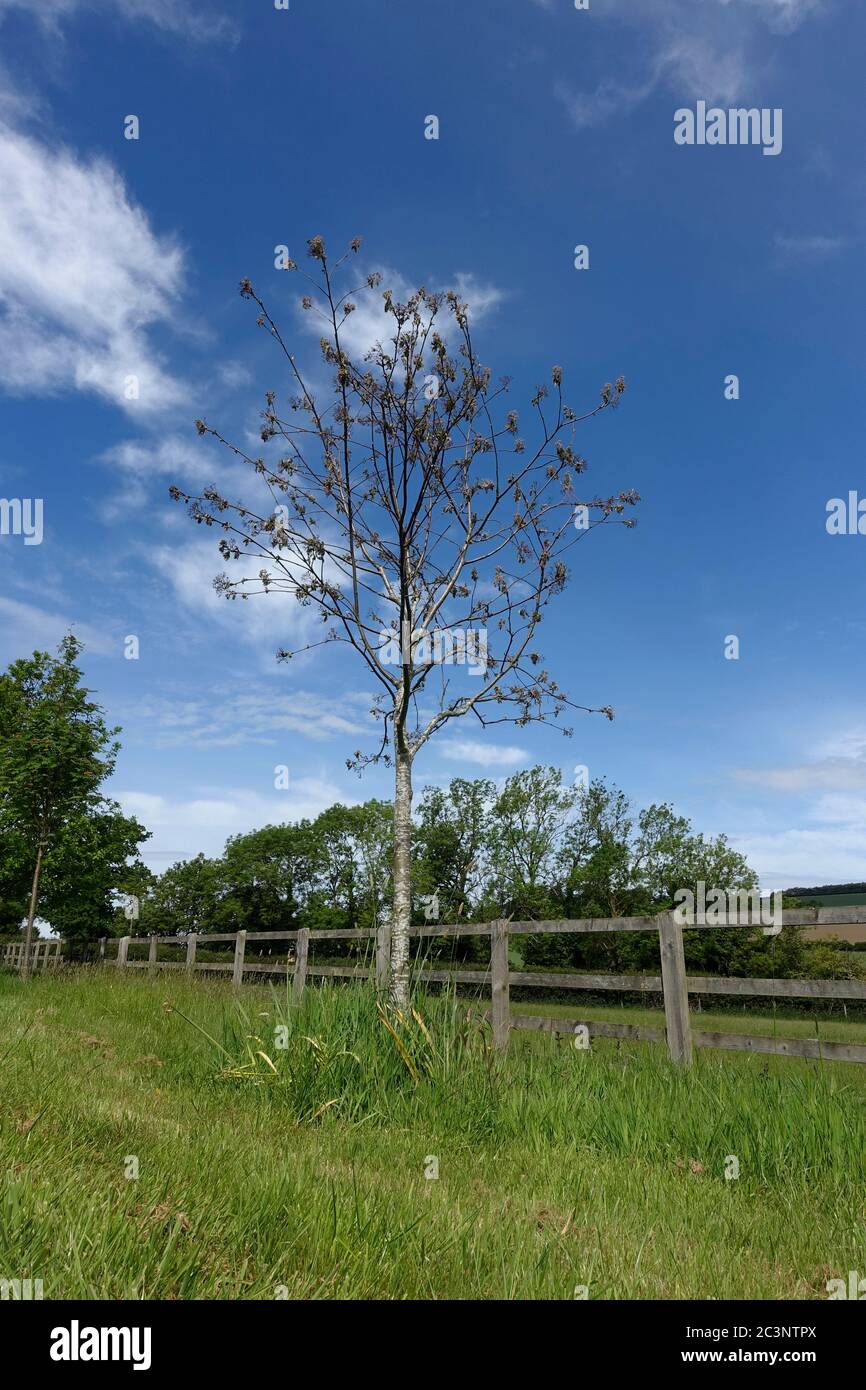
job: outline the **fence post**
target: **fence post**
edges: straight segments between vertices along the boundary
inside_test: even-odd
[[[296,946],[296,954],[293,984],[293,1003],[297,1005],[301,1003],[306,983],[308,963],[309,935],[309,929],[303,928],[298,931]]]
[[[232,980],[233,987],[240,986],[242,982],[244,958],[245,953],[246,929],[237,932],[235,942],[234,966]]]
[[[508,947],[509,941],[508,922],[500,919],[491,923],[491,1015],[494,1049],[503,1050],[507,1049],[510,1024],[510,1001]]]
[[[375,985],[377,991],[382,992],[388,989],[390,962],[391,930],[386,924],[377,928],[376,943]]]
[[[659,919],[659,935],[662,981],[663,985],[667,1040],[670,1058],[675,1064],[688,1069],[692,1063],[692,1045],[682,930],[671,911],[661,915]]]
[[[192,933],[187,937],[187,946],[185,970],[189,974],[193,973],[195,965],[197,938],[196,934]]]
[[[106,945],[107,937],[102,937],[99,942],[99,957],[100,961],[104,961],[106,953]]]
[[[118,970],[125,969],[127,962],[128,951],[131,938],[128,935],[119,940],[116,967]]]
[[[157,946],[158,938],[156,934],[151,934],[149,942],[148,967],[148,974],[151,975],[155,974],[157,966]]]

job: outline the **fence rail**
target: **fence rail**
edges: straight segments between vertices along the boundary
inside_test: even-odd
[[[684,966],[683,931],[721,928],[715,923],[681,925],[671,912],[652,917],[534,921],[501,920],[483,924],[434,924],[411,928],[410,935],[418,939],[466,936],[491,938],[490,965],[485,969],[415,969],[413,977],[416,981],[490,987],[490,1018],[495,1048],[506,1049],[511,1029],[566,1034],[584,1030],[583,1036],[667,1043],[671,1060],[688,1068],[694,1046],[837,1061],[866,1062],[866,1045],[692,1030],[688,995],[715,995],[801,999],[866,1000],[866,981],[687,976]],[[117,953],[112,963],[107,949],[116,939],[101,939],[98,962],[117,969],[156,970],[232,974],[233,986],[240,986],[245,976],[280,976],[293,981],[293,998],[300,1001],[309,978],[373,979],[380,990],[387,986],[390,951],[389,927],[223,933],[180,936],[123,937],[116,940]],[[508,949],[510,936],[652,931],[659,935],[660,975],[514,971],[509,966]],[[654,993],[664,997],[665,1028],[513,1013],[510,1000],[511,987]],[[866,923],[866,907],[785,909],[784,925],[828,927]],[[309,944],[336,940],[367,941],[375,945],[374,960],[343,965],[310,963]],[[32,944],[31,970],[55,969],[61,962],[62,940],[43,938]],[[247,943],[293,943],[294,950],[278,963],[246,958]],[[198,945],[232,945],[232,960],[206,961],[197,959]],[[6,968],[22,968],[23,944],[5,945],[0,962]],[[159,945],[185,946],[184,961],[158,960]],[[129,946],[148,945],[147,960],[129,960]],[[756,918],[724,927],[744,929],[764,925]]]
[[[61,962],[62,939],[57,938],[40,938],[32,942],[30,953],[30,971],[53,969]],[[24,949],[23,943],[13,943],[3,946],[0,963],[10,968],[20,969],[23,963]]]

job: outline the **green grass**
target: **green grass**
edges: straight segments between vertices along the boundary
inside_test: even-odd
[[[866,1067],[701,1051],[689,1075],[672,1070],[662,1047],[598,1042],[588,1054],[548,1036],[515,1034],[507,1059],[491,1054],[486,1027],[445,997],[421,1003],[423,1022],[380,1019],[372,993],[361,986],[309,989],[302,1010],[291,1010],[284,993],[251,984],[235,995],[226,983],[104,972],[31,980],[0,974],[0,1278],[42,1278],[46,1298],[572,1298],[585,1285],[591,1298],[824,1298],[826,1279],[866,1270]],[[724,1014],[724,1026],[772,1032],[772,1020]],[[739,1159],[740,1179],[725,1181],[726,1156]],[[600,1006],[586,1016],[623,1018],[627,1011]],[[138,1158],[138,1179],[124,1176],[130,1155]],[[438,1160],[439,1179],[424,1178],[431,1155]],[[279,1026],[286,1028],[286,1049],[276,1047]],[[825,1037],[844,1024],[820,1024]]]
[[[866,1022],[859,1018],[847,1020],[842,1015],[832,1018],[808,1016],[782,1004],[773,1014],[771,1002],[764,1001],[763,1007],[769,1012],[761,1014],[730,1008],[718,1011],[690,1009],[692,1030],[797,1038],[806,1038],[837,1042],[866,1043]],[[512,1002],[512,1013],[578,1018],[587,1021],[598,1021],[664,1028],[664,1015],[662,1011],[633,1005],[623,1006],[612,1004],[584,1004],[576,990],[574,1003]]]

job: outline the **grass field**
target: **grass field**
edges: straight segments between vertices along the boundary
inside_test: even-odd
[[[381,1019],[366,987],[309,989],[302,1010],[292,1010],[280,990],[248,985],[235,996],[227,983],[85,973],[29,981],[0,974],[0,1278],[42,1279],[46,1298],[547,1298],[661,1298],[826,1298],[825,1281],[866,1267],[866,1067],[699,1051],[691,1074],[673,1071],[662,1047],[598,1042],[588,1054],[547,1036],[515,1035],[507,1059],[490,1054],[485,1027],[443,997],[421,1004],[423,1022]],[[773,1019],[719,1014],[718,1026],[772,1032]],[[861,1039],[865,1025],[820,1024],[821,1036]],[[814,1036],[815,1022],[795,1019],[778,1030]],[[599,1006],[584,1016],[623,1018],[624,1010]],[[740,1178],[725,1179],[730,1154],[739,1160]]]

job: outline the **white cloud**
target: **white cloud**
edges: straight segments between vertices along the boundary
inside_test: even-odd
[[[133,711],[137,727],[141,720],[142,734],[155,746],[213,747],[252,744],[279,745],[281,735],[288,732],[299,733],[306,739],[320,741],[344,735],[357,735],[376,731],[367,713],[372,703],[371,697],[359,692],[328,693],[297,690],[288,692],[273,689],[236,692],[211,691],[206,699],[162,699],[142,702]],[[147,734],[148,722],[157,725],[152,739]]]
[[[612,116],[625,114],[649,96],[659,78],[655,70],[651,75],[630,85],[618,80],[606,79],[591,92],[587,93],[576,92],[563,82],[554,83],[554,93],[566,108],[575,124],[579,128],[602,124]]]
[[[266,795],[245,789],[202,787],[197,795],[187,800],[174,800],[158,794],[130,789],[114,793],[126,814],[134,816],[152,832],[152,837],[142,848],[142,857],[155,872],[161,872],[176,860],[192,857],[199,853],[212,857],[220,855],[229,836],[258,829],[268,824],[290,823],[303,818],[313,818],[337,801],[347,805],[356,804],[356,798],[347,795],[343,788],[326,777],[305,776],[293,779],[290,772],[290,785],[287,790]]]
[[[824,235],[784,235],[778,234],[775,238],[775,248],[781,259],[793,263],[824,260],[836,255],[848,245],[848,239],[842,236]]]
[[[380,342],[386,348],[395,336],[395,318],[384,310],[383,293],[390,289],[396,301],[406,302],[420,286],[410,282],[403,274],[386,267],[378,267],[367,273],[379,273],[382,277],[381,285],[376,290],[365,286],[353,293],[351,298],[356,307],[340,330],[341,343],[349,354],[358,359]],[[470,325],[475,326],[504,300],[504,292],[492,285],[481,282],[471,273],[458,272],[447,287],[452,289],[468,304]],[[328,336],[328,321],[315,308],[303,312],[302,324],[317,337]],[[443,338],[450,324],[450,314],[443,311],[437,321]]]
[[[83,642],[87,652],[105,655],[120,652],[119,643],[108,633],[78,620],[70,613],[51,613],[31,604],[0,596],[0,656],[6,660],[16,659],[36,649],[54,651],[61,640],[70,629]]]
[[[169,238],[156,236],[142,210],[131,202],[120,176],[105,159],[82,160],[70,151],[52,149],[8,128],[0,128],[0,385],[15,394],[48,394],[73,389],[99,394],[134,415],[146,417],[182,401],[183,387],[168,373],[148,337],[149,326],[169,320],[181,288],[184,266],[182,250]],[[131,377],[138,379],[138,399],[125,399]]]
[[[147,549],[147,558],[172,587],[176,597],[187,610],[200,616],[207,615],[238,637],[254,644],[268,643],[272,653],[277,647],[298,648],[323,638],[325,629],[315,605],[302,606],[291,592],[273,590],[268,593],[254,593],[247,599],[228,600],[214,590],[213,581],[216,575],[225,572],[233,579],[254,578],[264,566],[273,571],[273,566],[253,552],[239,561],[224,562],[217,548],[218,534],[215,527],[207,538],[175,547],[167,545]]]
[[[204,443],[173,434],[154,441],[128,440],[113,446],[100,455],[98,461],[106,466],[114,476],[118,486],[102,507],[102,516],[108,521],[145,505],[152,494],[151,484],[158,478],[182,487],[186,484],[216,484],[229,473],[225,464],[218,463]]]
[[[253,374],[248,364],[235,360],[228,360],[219,365],[218,370],[220,378],[229,389],[236,389],[247,385],[253,380]]]
[[[771,790],[799,794],[819,790],[833,791],[866,788],[866,760],[850,760],[829,758],[812,763],[785,768],[761,770],[743,770],[735,774],[738,780]]]
[[[784,32],[790,32],[797,28],[809,15],[827,6],[826,0],[746,0],[746,4],[759,11],[769,28]],[[724,4],[735,3],[735,0],[720,0]]]
[[[448,759],[474,764],[487,768],[515,766],[526,761],[528,756],[525,750],[515,746],[499,746],[472,739],[446,739],[438,744],[439,751]]]
[[[630,75],[626,72],[614,81],[606,79],[593,90],[576,90],[560,81],[553,88],[578,126],[598,124],[614,115],[628,112],[661,85],[685,99],[702,98],[712,103],[728,104],[746,95],[768,66],[772,51],[767,34],[789,35],[822,6],[821,0],[680,0],[653,0],[653,4],[635,4],[635,0],[607,0],[603,14],[641,29],[641,56]]]
[[[866,861],[866,834],[861,825],[835,826],[831,828],[800,828],[779,832],[732,837],[733,844],[758,870],[762,890],[766,892],[794,886],[863,881]]]
[[[813,758],[806,762],[784,767],[735,770],[734,777],[739,781],[776,791],[800,794],[816,791],[845,792],[866,788],[866,728],[852,727],[838,732],[830,739],[823,739],[815,746]]]
[[[28,16],[46,28],[57,31],[65,21],[82,11],[105,15],[114,14],[128,21],[144,21],[167,33],[187,36],[198,41],[209,42],[234,41],[237,37],[237,28],[228,17],[212,10],[209,5],[203,14],[200,6],[180,0],[0,0],[0,15],[15,10],[24,10]]]
[[[766,792],[785,795],[786,820],[796,818],[806,823],[780,832],[761,830],[738,837],[734,843],[756,865],[764,888],[856,881],[866,878],[866,729],[854,726],[816,743],[812,760],[785,767],[738,769],[733,776],[738,781]],[[793,814],[790,809],[793,796],[804,799]]]

